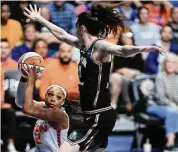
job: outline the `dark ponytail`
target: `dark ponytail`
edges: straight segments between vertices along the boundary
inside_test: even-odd
[[[95,35],[101,37],[106,37],[109,35],[107,34],[113,33],[113,35],[116,35],[118,30],[118,27],[120,27],[124,29],[124,25],[123,21],[127,18],[122,15],[122,14],[115,10],[115,8],[119,6],[121,4],[115,3],[117,4],[112,3],[105,2],[97,4],[99,3],[93,5],[90,12],[85,12],[80,14],[78,18],[78,20],[79,26],[84,25],[85,25],[88,31],[91,35]]]

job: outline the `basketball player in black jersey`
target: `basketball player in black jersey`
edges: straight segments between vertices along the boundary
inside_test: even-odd
[[[81,49],[81,62],[79,67],[80,73],[80,101],[85,120],[84,121],[86,127],[82,129],[75,130],[68,136],[68,140],[60,148],[60,152],[87,151],[91,152],[102,151],[107,147],[108,137],[112,130],[115,124],[116,119],[116,115],[110,104],[109,88],[109,78],[110,74],[111,66],[112,55],[127,57],[134,55],[138,53],[147,52],[154,50],[160,53],[164,53],[163,49],[153,46],[123,46],[115,45],[111,43],[104,40],[110,33],[116,34],[120,28],[121,31],[124,27],[123,23],[124,17],[118,12],[113,10],[115,5],[107,3],[105,5],[101,4],[97,4],[93,5],[90,12],[84,12],[79,15],[76,23],[77,33],[77,37],[69,34],[61,28],[51,23],[43,18],[40,14],[40,9],[38,10],[35,4],[34,8],[30,5],[29,9],[25,8],[24,14],[31,20],[36,21],[42,24],[48,28],[59,40],[73,45],[76,47]]]

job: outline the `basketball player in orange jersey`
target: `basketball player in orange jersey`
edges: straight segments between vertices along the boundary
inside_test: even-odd
[[[39,69],[34,65],[32,69],[30,69],[29,65],[27,65],[29,73],[26,73],[26,78],[22,77],[21,78],[19,83],[17,92],[16,97],[16,103],[19,107],[23,108],[23,112],[28,115],[32,116],[38,119],[34,128],[33,134],[36,146],[36,152],[56,152],[59,148],[62,143],[67,139],[67,132],[69,125],[69,120],[67,115],[62,107],[65,101],[66,96],[67,96],[66,92],[63,87],[57,85],[53,85],[48,88],[45,95],[45,101],[38,102],[33,100],[33,91],[36,79],[37,79],[37,72]]]
[[[79,15],[76,23],[77,33],[77,37],[69,34],[63,29],[51,23],[43,18],[40,14],[40,9],[38,10],[35,4],[34,9],[30,4],[30,9],[26,8],[24,14],[31,20],[36,21],[42,24],[48,28],[59,40],[73,45],[76,47],[81,49],[81,59],[79,67],[80,73],[80,102],[84,116],[85,120],[86,127],[81,129],[75,130],[68,136],[68,140],[61,145],[59,152],[73,152],[77,148],[81,151],[87,151],[91,152],[98,151],[104,151],[107,145],[108,141],[108,137],[110,133],[111,133],[116,121],[116,114],[114,110],[110,104],[109,85],[109,78],[110,74],[111,66],[112,55],[127,57],[134,55],[138,53],[147,52],[154,50],[160,53],[164,52],[163,50],[157,47],[153,46],[122,46],[113,44],[103,39],[111,33],[116,34],[118,31],[118,26],[122,30],[124,26],[123,22],[125,18],[119,13],[113,9],[119,5],[104,2],[107,4],[101,3],[93,5],[90,12],[84,12]]]

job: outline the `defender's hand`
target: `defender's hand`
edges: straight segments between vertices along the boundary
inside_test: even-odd
[[[30,9],[29,10],[26,6],[25,8],[24,15],[29,18],[29,19],[33,21],[37,21],[37,19],[41,17],[40,12],[41,14],[41,8],[37,9],[37,7],[35,4],[33,8],[31,4],[29,5]]]

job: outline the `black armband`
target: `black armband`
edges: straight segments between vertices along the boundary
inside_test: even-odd
[[[24,83],[28,82],[27,81],[27,79],[22,76],[21,75],[20,81]]]

